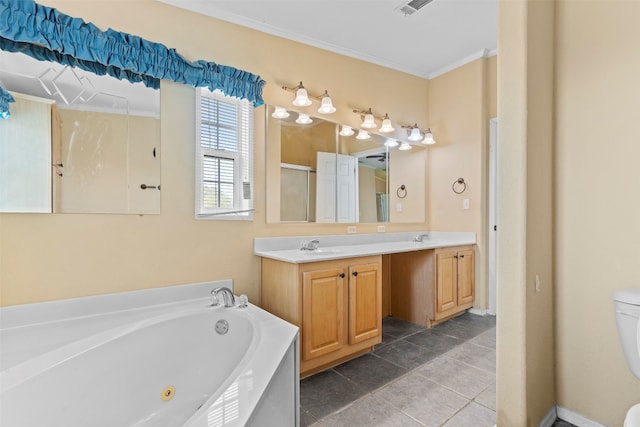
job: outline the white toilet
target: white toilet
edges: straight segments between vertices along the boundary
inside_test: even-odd
[[[626,289],[614,292],[612,297],[614,302],[616,321],[626,361],[630,369],[637,378],[640,379],[640,289]],[[640,427],[640,403],[633,406],[627,413],[624,423],[624,427]]]

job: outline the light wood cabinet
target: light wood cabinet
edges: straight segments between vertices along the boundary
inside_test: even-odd
[[[433,326],[459,314],[473,306],[474,298],[475,263],[473,246],[454,247],[401,253],[391,255],[391,315],[429,327]]]
[[[371,350],[374,345],[382,341],[382,279],[381,256],[366,257],[295,264],[262,257],[262,308],[298,326],[301,334],[301,376],[305,376],[337,364]]]

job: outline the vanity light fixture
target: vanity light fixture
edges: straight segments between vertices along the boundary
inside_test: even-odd
[[[333,106],[331,98],[328,93],[326,89],[325,92],[322,96],[321,103],[321,105],[317,111],[322,114],[330,114],[335,112],[336,108]]]
[[[382,124],[379,130],[382,133],[389,133],[394,131],[395,130],[392,125],[392,124],[387,112],[383,118]]]
[[[359,130],[356,139],[361,140],[366,140],[371,138],[371,137],[368,131],[363,130]]]
[[[272,114],[272,117],[279,119],[287,118],[291,115],[290,114],[284,107],[277,107],[276,105],[275,110]]]
[[[317,100],[321,102],[321,104],[317,111],[322,114],[330,114],[335,112],[336,108],[333,106],[331,98],[326,89],[322,96],[318,96],[308,93],[300,80],[299,86],[293,87],[282,86],[282,89],[286,91],[295,93],[295,97],[292,103],[294,106],[301,107],[306,107],[311,105],[312,103],[311,99]]]
[[[392,139],[386,139],[386,141],[384,143],[385,146],[389,148],[393,148],[398,146],[399,144],[400,143],[396,140]]]
[[[312,101],[309,99],[308,94],[306,90],[302,84],[301,80],[299,85],[296,89],[296,95],[294,100],[292,104],[299,107],[304,107],[308,106],[312,104]]]
[[[340,135],[345,137],[354,135],[355,132],[354,131],[351,126],[342,125],[340,132]]]
[[[401,126],[405,129],[406,129],[409,141],[416,142],[420,141],[423,139],[423,135],[419,128],[418,127],[417,123],[412,126]]]
[[[366,129],[373,129],[377,127],[377,125],[375,122],[374,116],[372,112],[371,108],[370,108],[366,111],[360,113],[364,113],[363,122],[362,120],[361,127],[362,127]]]
[[[297,119],[296,118],[296,123],[301,124],[309,124],[313,122],[313,121],[308,114],[300,113],[299,114],[299,115]]]
[[[436,142],[430,129],[429,127],[425,133],[425,137],[423,141],[421,142],[424,144],[431,145],[436,143]]]
[[[397,149],[404,151],[413,149],[412,148],[412,146],[407,142],[403,142],[399,145],[401,146]]]

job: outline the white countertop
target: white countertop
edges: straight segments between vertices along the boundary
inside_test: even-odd
[[[384,233],[344,235],[308,236],[264,238],[255,238],[254,243],[254,255],[292,263],[301,263],[395,253],[464,245],[471,245],[476,243],[476,236],[474,232],[423,232]],[[319,240],[319,248],[314,251],[300,251],[301,242],[307,242],[312,240]],[[419,235],[429,235],[423,238],[423,242],[413,242],[414,237]]]

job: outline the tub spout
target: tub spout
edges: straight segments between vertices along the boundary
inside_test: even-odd
[[[211,291],[212,306],[217,306],[220,304],[218,295],[221,293],[223,298],[225,307],[235,307],[235,298],[233,292],[229,288],[225,287],[218,287]]]

